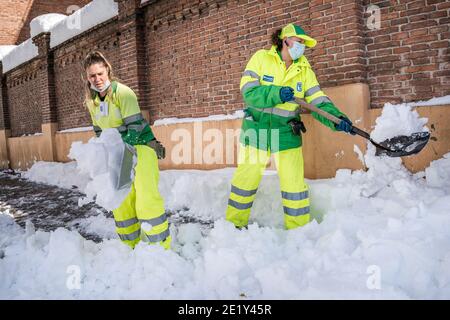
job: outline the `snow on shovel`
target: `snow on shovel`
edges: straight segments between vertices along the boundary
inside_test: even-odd
[[[352,128],[352,132],[370,141],[376,148],[376,155],[386,155],[392,157],[400,157],[415,154],[421,151],[427,143],[430,137],[429,132],[417,132],[408,136],[402,135],[387,139],[379,143],[373,141],[368,133],[354,126]],[[299,106],[311,111],[319,114],[336,124],[339,124],[342,120],[315,106],[307,103],[303,100],[295,97],[295,101]]]

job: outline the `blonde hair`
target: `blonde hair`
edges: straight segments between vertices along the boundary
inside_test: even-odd
[[[93,90],[91,89],[91,85],[89,81],[86,77],[86,70],[92,65],[99,63],[104,65],[107,70],[108,75],[110,82],[117,80],[114,75],[112,67],[110,63],[103,54],[99,51],[92,51],[86,56],[83,62],[83,66],[84,72],[82,78],[85,83],[85,101],[84,103],[87,108],[94,106],[93,95]],[[111,97],[112,93],[112,86],[110,86],[106,94]]]

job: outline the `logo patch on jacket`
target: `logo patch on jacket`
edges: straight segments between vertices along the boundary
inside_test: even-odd
[[[300,92],[302,91],[302,82],[297,82],[297,91]]]
[[[273,76],[265,75],[263,77],[263,81],[269,82],[273,82],[274,81],[274,77]]]

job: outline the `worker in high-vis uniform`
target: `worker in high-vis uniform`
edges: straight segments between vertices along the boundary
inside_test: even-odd
[[[307,35],[300,26],[290,24],[272,34],[272,47],[268,50],[263,49],[256,52],[250,59],[241,78],[240,89],[246,106],[240,138],[240,149],[238,159],[238,166],[232,178],[231,189],[225,218],[238,228],[247,227],[251,209],[263,173],[272,153],[273,154],[280,182],[285,228],[291,229],[303,226],[310,221],[310,201],[308,185],[304,182],[304,169],[301,132],[306,131],[300,119],[298,105],[293,101],[294,97],[298,97],[343,120],[338,126],[319,114],[313,112],[312,116],[332,130],[352,133],[352,122],[333,103],[322,91],[310,64],[304,54],[305,47],[312,48],[317,44],[316,40]]]
[[[121,134],[124,143],[135,147],[137,158],[134,179],[129,193],[120,206],[113,211],[117,233],[123,242],[133,248],[141,240],[153,244],[161,244],[166,250],[170,248],[171,239],[168,221],[164,207],[164,201],[158,190],[159,176],[158,160],[164,157],[164,147],[156,140],[150,127],[141,114],[136,95],[129,87],[114,80],[111,65],[101,52],[95,51],[86,56],[84,63],[87,78],[86,85],[86,96],[85,101],[91,116],[95,133],[98,137],[103,129],[116,128]]]

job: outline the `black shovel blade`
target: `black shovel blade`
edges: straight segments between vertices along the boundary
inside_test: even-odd
[[[376,147],[376,155],[386,155],[392,157],[401,157],[410,155],[415,154],[421,151],[427,143],[430,137],[430,132],[418,132],[408,136],[397,136],[379,143],[374,143]]]

